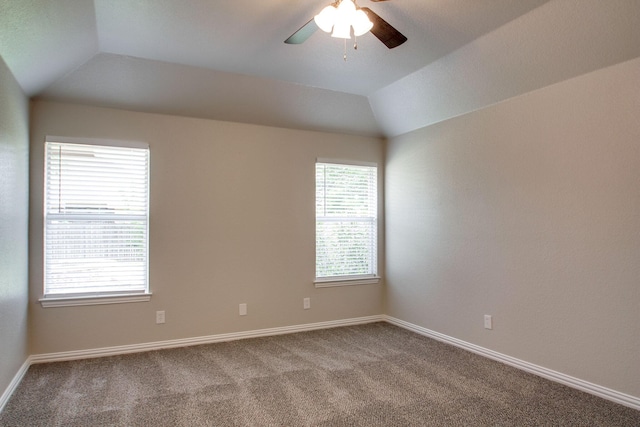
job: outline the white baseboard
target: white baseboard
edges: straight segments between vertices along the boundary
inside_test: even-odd
[[[620,392],[595,384],[543,367],[482,347],[436,332],[390,316],[384,315],[384,320],[389,323],[422,335],[466,350],[488,358],[514,367],[533,374],[594,395],[640,411],[640,398]]]
[[[32,355],[29,359],[32,364],[74,360],[143,352],[148,351],[197,345],[277,335],[354,325],[384,321],[384,315],[364,317],[297,325],[240,332],[171,340],[129,345],[63,352]]]
[[[0,397],[0,413],[15,390],[22,380],[28,369],[33,364],[93,358],[150,351],[163,349],[205,344],[277,335],[355,325],[384,321],[384,315],[376,315],[364,317],[338,320],[257,330],[189,338],[120,346],[83,350],[30,355],[18,371],[9,385]]]
[[[11,381],[8,386],[0,397],[0,411],[1,413],[6,404],[13,393],[22,380],[28,369],[31,363],[30,363],[29,357],[22,365]]]
[[[315,323],[272,328],[165,341],[64,352],[31,355],[24,363],[0,398],[0,413],[29,368],[31,364],[63,361],[101,357],[204,344],[285,334],[384,321],[419,334],[466,350],[565,385],[640,411],[640,398],[623,393],[595,384],[478,346],[410,323],[387,315],[371,316]]]

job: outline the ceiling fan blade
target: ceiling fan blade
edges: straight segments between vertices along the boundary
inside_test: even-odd
[[[366,13],[373,24],[371,31],[376,37],[390,49],[392,49],[402,44],[407,41],[407,38],[387,22],[367,7],[360,8]]]
[[[284,42],[288,44],[300,44],[307,40],[318,28],[318,27],[313,18],[310,20],[288,38]]]

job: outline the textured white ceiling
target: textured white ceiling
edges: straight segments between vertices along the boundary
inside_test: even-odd
[[[372,136],[381,136],[381,131],[374,118],[367,97],[288,83],[276,80],[210,70],[203,68],[110,54],[99,54],[81,67],[52,85],[41,94],[42,98],[150,112],[162,113],[291,128],[300,128]]]
[[[92,1],[80,0],[0,0],[0,54],[25,92],[30,95],[36,94],[58,78],[84,63],[98,52],[98,38],[96,30],[94,6]]]
[[[330,1],[323,0],[0,0],[0,54],[28,96],[137,110],[288,127],[378,136],[400,134],[591,70],[638,56],[640,0],[392,0],[385,2],[359,1],[359,5],[369,7],[407,36],[408,42],[390,51],[370,33],[358,39],[359,50],[348,49],[348,61],[342,59],[344,43],[318,31],[302,45],[287,45],[282,42]]]
[[[344,42],[319,31],[302,45],[286,45],[283,41],[332,1],[326,0],[293,1],[289,0],[239,0],[227,1],[193,0],[186,2],[171,0],[95,0],[96,18],[101,51],[207,68],[222,71],[270,78],[343,92],[364,95],[391,83],[541,4],[547,0],[392,0],[380,3],[360,0],[359,5],[369,7],[407,36],[410,41],[390,51],[370,33],[359,38],[357,51],[353,51],[349,41],[348,62],[343,61]]]
[[[595,70],[640,56],[640,0],[577,0],[551,2],[477,39],[452,53],[374,93],[369,98],[372,108],[385,135],[394,136],[453,117]]]

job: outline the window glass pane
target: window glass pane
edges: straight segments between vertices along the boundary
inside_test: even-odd
[[[375,274],[375,229],[376,225],[374,221],[349,222],[337,221],[317,221],[317,245],[316,249],[317,257],[316,276],[321,277]]]
[[[149,149],[53,142],[47,141],[46,146],[45,196],[45,295],[54,296],[88,294],[138,293],[147,291],[148,237],[148,173]]]
[[[147,208],[147,193],[148,179],[147,172],[148,150],[142,149],[55,143],[47,143],[47,213],[101,213],[145,215]]]
[[[377,274],[377,168],[373,166],[363,166],[340,164],[316,163],[316,278],[346,276],[371,276]]]

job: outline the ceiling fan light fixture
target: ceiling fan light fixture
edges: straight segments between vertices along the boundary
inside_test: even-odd
[[[346,18],[348,17],[350,18],[352,14],[356,11],[356,7],[353,1],[351,0],[342,0],[338,6],[337,9],[340,15]]]
[[[366,13],[358,8],[353,0],[342,0],[322,9],[321,12],[314,16],[314,20],[317,26],[325,32],[331,33],[332,37],[347,39],[351,39],[351,27],[353,27],[354,35],[359,37],[372,29],[373,25]]]
[[[319,28],[325,32],[330,33],[333,27],[336,20],[337,10],[333,5],[329,5],[324,8],[319,14],[315,15],[314,20],[316,24]]]
[[[316,30],[321,29],[335,37],[347,39],[351,37],[351,28],[353,28],[353,34],[357,37],[366,33],[370,32],[389,49],[394,49],[407,41],[407,37],[369,8],[365,7],[358,7],[356,0],[334,0],[332,4],[327,6],[283,42],[287,44],[301,44],[311,36]],[[376,2],[386,0],[371,0]],[[357,49],[357,42],[353,47]]]
[[[351,39],[351,25],[346,21],[341,22],[336,22],[333,28],[333,33],[330,35],[335,38]]]
[[[359,8],[353,15],[352,26],[354,31],[354,35],[357,37],[362,35],[370,31],[373,26],[373,24],[369,19],[365,12]]]
[[[351,38],[351,25],[356,9],[355,4],[350,0],[342,0],[340,4],[338,5],[334,23],[332,37],[338,38],[349,39]]]

